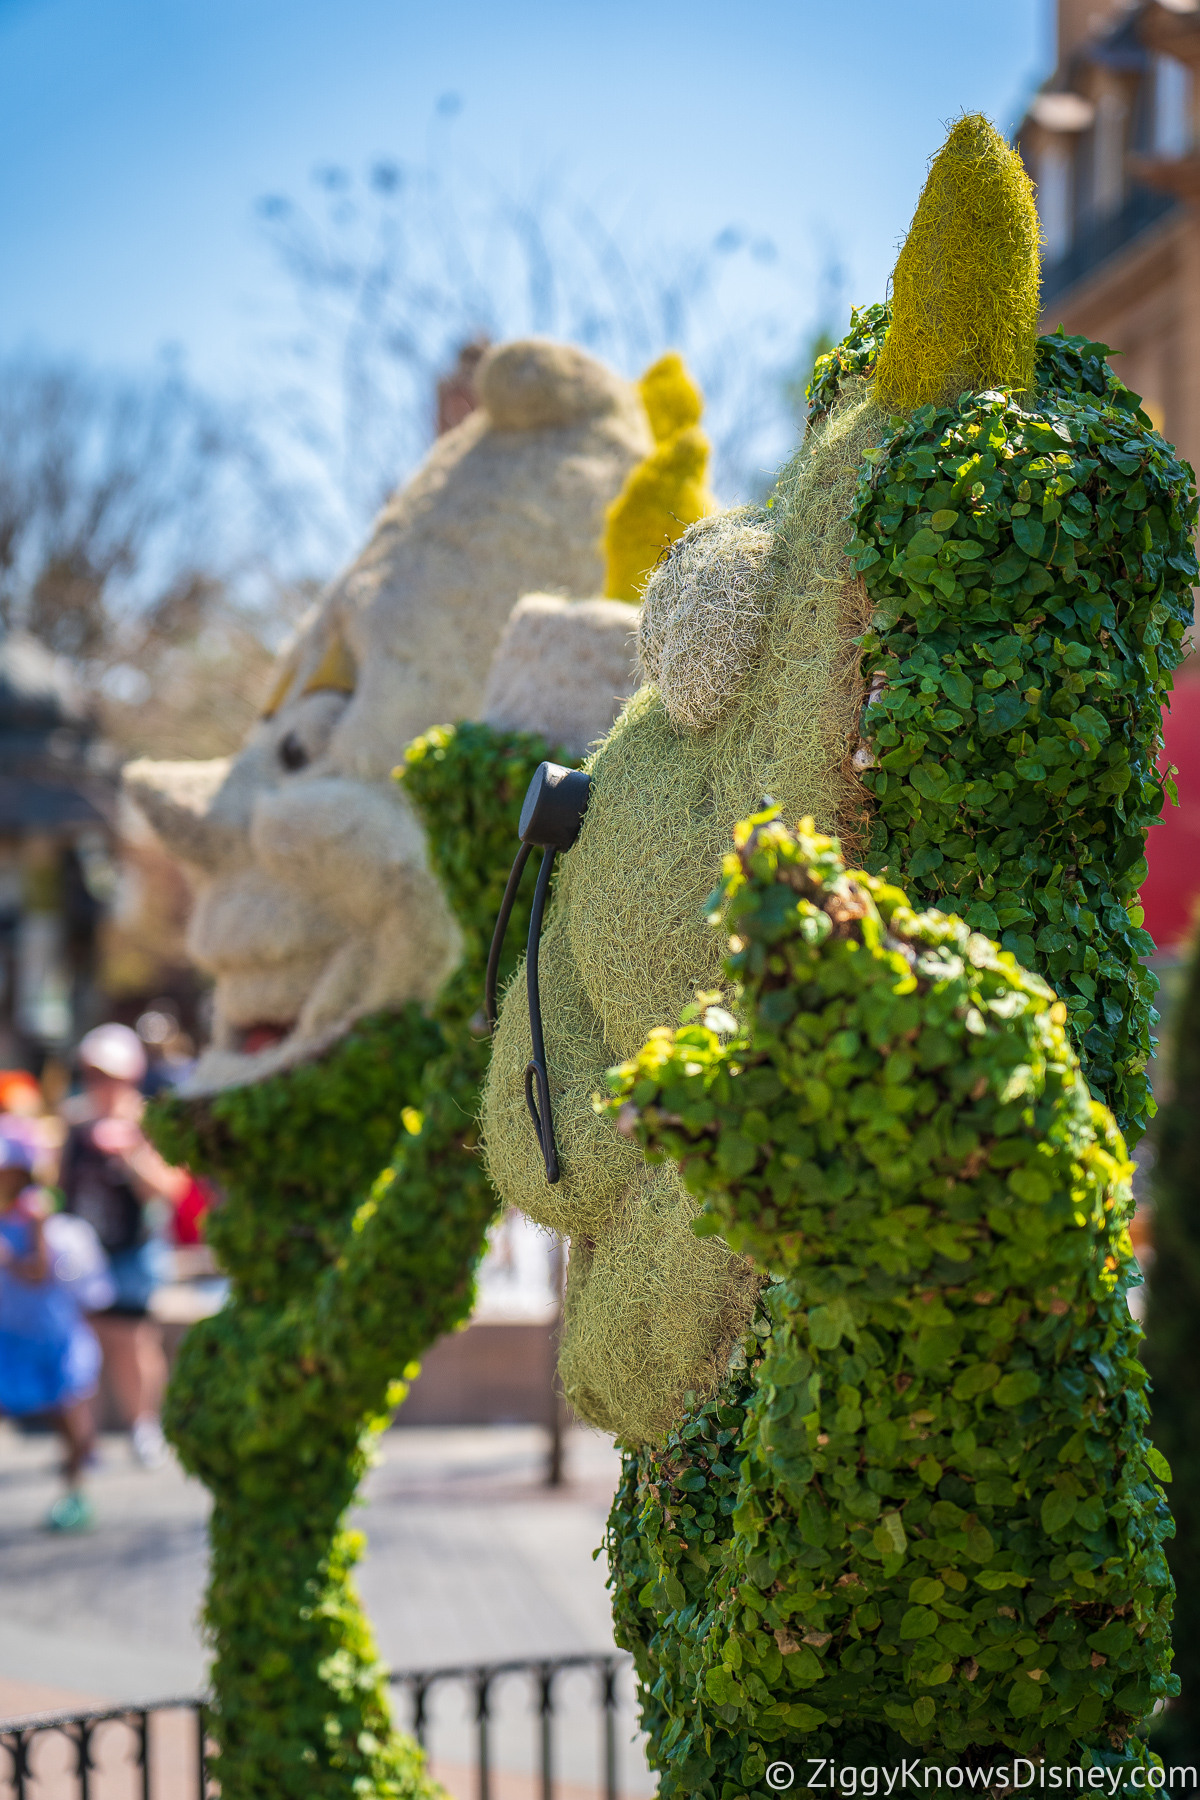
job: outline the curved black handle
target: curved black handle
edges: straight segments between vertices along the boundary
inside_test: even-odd
[[[496,1001],[499,962],[508,925],[522,875],[532,847],[526,843],[522,843],[510,872],[490,947],[485,982],[485,1013],[489,1031],[494,1032],[497,1018]]]
[[[579,835],[590,792],[590,778],[586,773],[545,761],[536,770],[526,794],[519,821],[521,846],[510,872],[490,948],[485,983],[485,1013],[490,1031],[495,1031],[498,972],[504,940],[524,869],[532,847],[544,850],[531,909],[526,966],[532,1056],[525,1069],[525,1098],[543,1157],[548,1182],[555,1185],[560,1178],[540,1007],[538,954],[546,899],[556,854],[571,847]]]
[[[525,1072],[526,1101],[542,1151],[548,1182],[556,1184],[560,1175],[554,1131],[540,1004],[539,969],[539,951],[542,922],[551,873],[556,855],[556,849],[547,849],[544,854],[535,889],[528,936],[526,969],[532,1055]],[[532,1090],[536,1081],[540,1106],[535,1104]]]
[[[531,1059],[525,1068],[525,1098],[543,1156],[548,1182],[553,1185],[559,1181],[560,1174],[550,1101],[548,1074],[544,1064]]]

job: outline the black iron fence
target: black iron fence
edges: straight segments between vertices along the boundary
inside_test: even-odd
[[[41,1800],[42,1793],[75,1794],[82,1800],[92,1800],[100,1778],[122,1767],[133,1774],[132,1792],[143,1800],[185,1800],[208,1800],[206,1705],[204,1699],[191,1696],[70,1712],[42,1712],[0,1722],[0,1750],[7,1753],[8,1767],[0,1770],[0,1793],[6,1790],[18,1800]],[[173,1778],[171,1793],[153,1779],[152,1722],[170,1714],[181,1714],[191,1719],[192,1780],[183,1787]],[[114,1733],[106,1733],[103,1760],[98,1753],[101,1726],[118,1722],[130,1734],[123,1745],[113,1745]],[[65,1759],[39,1755],[40,1747],[53,1747],[53,1739],[68,1751]]]
[[[208,1771],[208,1708],[204,1697],[189,1696],[71,1712],[38,1713],[0,1721],[0,1796],[17,1800],[102,1800],[120,1776],[122,1800],[208,1800],[213,1791]],[[396,1721],[432,1752],[433,1701],[446,1689],[457,1688],[468,1703],[468,1728],[473,1739],[475,1800],[492,1800],[494,1785],[494,1729],[498,1688],[523,1675],[534,1723],[536,1775],[531,1778],[531,1800],[555,1800],[560,1677],[578,1670],[592,1675],[591,1711],[596,1730],[596,1800],[618,1800],[618,1679],[631,1663],[626,1655],[600,1653],[396,1672],[388,1680],[408,1697],[408,1717]],[[158,1738],[171,1719],[171,1755],[166,1770]]]

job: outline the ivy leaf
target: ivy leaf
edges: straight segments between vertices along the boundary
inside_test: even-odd
[[[1029,565],[1029,559],[1015,543],[1008,546],[1003,555],[992,562],[990,566],[993,581],[1000,585],[1012,585],[1021,579]]]
[[[973,1398],[995,1386],[1000,1377],[1000,1370],[994,1362],[979,1362],[969,1366],[958,1375],[951,1390],[954,1398],[959,1399]]]
[[[906,546],[906,558],[935,558],[942,547],[942,537],[935,531],[928,528],[919,529]]]
[[[954,705],[965,711],[971,706],[973,695],[973,686],[964,674],[956,670],[948,670],[940,678],[943,691]]]
[[[1040,1378],[1034,1369],[1019,1369],[1003,1376],[994,1389],[993,1396],[995,1403],[1006,1408],[1020,1405],[1037,1394],[1041,1386]]]
[[[1071,433],[1065,421],[1029,419],[1023,426],[1022,433],[1026,449],[1042,451],[1060,451],[1072,443]]]
[[[937,801],[949,784],[949,778],[944,768],[940,764],[923,761],[913,767],[910,774],[912,785],[926,798]]]
[[[1173,1478],[1170,1465],[1163,1453],[1151,1444],[1146,1451],[1145,1458],[1147,1465],[1155,1476],[1163,1482],[1171,1482]]]
[[[915,1366],[920,1369],[933,1369],[943,1366],[957,1355],[962,1346],[963,1328],[959,1325],[932,1327],[921,1332],[912,1353]]]
[[[893,1554],[902,1555],[906,1552],[908,1540],[899,1514],[896,1510],[883,1513],[878,1525],[874,1529],[872,1535],[874,1546],[882,1555]]]
[[[1043,1691],[1039,1683],[1035,1683],[1027,1674],[1021,1673],[1016,1678],[1008,1691],[1008,1707],[1013,1716],[1020,1718],[1027,1717],[1040,1710],[1045,1703],[1048,1697]]]
[[[720,1705],[736,1706],[740,1707],[745,1701],[745,1691],[729,1670],[719,1666],[708,1669],[705,1679],[705,1687],[710,1697]]]
[[[826,1541],[829,1524],[828,1514],[816,1495],[810,1492],[805,1494],[799,1509],[799,1520],[801,1535],[805,1542],[815,1547],[822,1547]]]
[[[1040,1517],[1043,1529],[1052,1534],[1058,1531],[1071,1521],[1075,1514],[1078,1502],[1074,1495],[1053,1488],[1043,1500],[1040,1512]]]
[[[827,1722],[828,1714],[805,1703],[791,1702],[780,1705],[778,1710],[784,1722],[802,1734],[814,1731]]]
[[[845,1298],[839,1297],[826,1304],[811,1309],[808,1316],[809,1330],[812,1343],[818,1349],[836,1349],[843,1335],[852,1338],[857,1336],[857,1330],[850,1305]]]
[[[1012,521],[1013,536],[1018,547],[1033,559],[1041,555],[1046,533],[1044,523],[1031,517],[1019,517]]]

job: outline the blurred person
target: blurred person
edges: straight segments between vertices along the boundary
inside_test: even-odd
[[[45,1111],[41,1088],[35,1077],[24,1069],[0,1069],[0,1113],[16,1118],[37,1118]]]
[[[190,1184],[175,1207],[173,1227],[173,1241],[177,1246],[188,1247],[199,1246],[204,1240],[204,1221],[215,1200],[215,1191],[208,1179],[192,1176],[189,1171],[188,1178]]]
[[[91,1317],[104,1354],[104,1366],[122,1417],[129,1428],[134,1457],[147,1469],[160,1466],[167,1454],[159,1417],[168,1372],[159,1327],[147,1312],[152,1293],[168,1277],[170,1255],[163,1228],[166,1218],[188,1193],[193,1178],[166,1163],[144,1137],[140,1124],[144,1101],[139,1089],[148,1062],[136,1032],[113,1022],[93,1029],[81,1041],[77,1054],[85,1092],[63,1106],[69,1123],[59,1174],[66,1210],[91,1224],[107,1254],[116,1294],[111,1304]]]
[[[55,1243],[46,1194],[31,1184],[33,1156],[27,1143],[0,1133],[0,1412],[17,1419],[49,1414],[64,1443],[66,1492],[54,1503],[45,1521],[49,1530],[84,1531],[95,1521],[91,1505],[82,1487],[83,1472],[95,1445],[91,1400],[96,1391],[102,1349],[81,1310],[80,1273],[89,1276],[92,1298],[103,1301],[112,1288],[97,1292],[96,1277],[105,1282],[99,1245],[80,1243],[77,1231],[73,1266]]]
[[[172,1005],[168,1000],[154,1003],[136,1019],[134,1028],[147,1054],[147,1071],[140,1084],[142,1093],[149,1099],[177,1086],[189,1074],[195,1063],[194,1045],[188,1034],[182,1030]]]
[[[0,1069],[0,1132],[30,1147],[33,1155],[32,1169],[36,1179],[52,1182],[57,1172],[57,1153],[62,1137],[59,1121],[48,1113],[41,1086],[33,1075],[22,1069]]]

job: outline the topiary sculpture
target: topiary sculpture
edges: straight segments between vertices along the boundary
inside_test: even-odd
[[[420,470],[387,502],[363,551],[329,588],[280,659],[263,717],[231,761],[133,764],[124,773],[125,786],[170,851],[182,861],[198,894],[189,931],[189,951],[214,980],[212,1038],[188,1084],[194,1093],[254,1081],[325,1051],[355,1019],[414,1000],[430,1004],[458,956],[454,924],[427,865],[422,832],[390,773],[403,746],[437,723],[483,716],[484,690],[494,652],[514,604],[538,587],[581,598],[598,592],[603,576],[605,510],[655,443],[639,388],[574,346],[532,340],[496,346],[479,365],[480,408],[436,442]]]
[[[188,1332],[171,1382],[165,1424],[183,1462],[213,1493],[210,1584],[203,1618],[213,1649],[215,1774],[227,1799],[432,1794],[417,1747],[391,1730],[382,1671],[349,1577],[362,1540],[342,1524],[379,1431],[432,1340],[467,1319],[473,1299],[472,1272],[497,1203],[475,1151],[478,1086],[488,1050],[476,1023],[493,920],[500,904],[522,797],[548,746],[536,737],[468,725],[431,732],[407,751],[402,782],[428,833],[431,862],[462,932],[463,957],[427,1019],[416,1006],[363,1020],[326,1056],[214,1098],[172,1096],[153,1103],[146,1122],[163,1154],[217,1177],[226,1192],[208,1235],[233,1287],[225,1309]],[[518,900],[517,919],[527,927],[529,903]]]
[[[738,1020],[703,999],[680,1031],[659,1030],[614,1076],[610,1112],[655,1161],[669,1159],[702,1205],[697,1232],[718,1233],[774,1277],[729,1406],[711,1406],[642,1460],[615,1507],[609,1535],[619,1618],[652,1701],[661,1795],[760,1793],[774,1746],[793,1745],[790,1760],[836,1757],[839,1766],[899,1761],[916,1745],[983,1774],[1005,1751],[1108,1765],[1123,1786],[1148,1754],[1135,1726],[1178,1683],[1169,1675],[1171,1584],[1160,1544],[1172,1527],[1155,1476],[1170,1473],[1146,1435],[1148,1411],[1126,1290],[1137,1277],[1128,1235],[1131,1165],[1110,1113],[1089,1097],[1053,991],[983,935],[937,911],[915,914],[902,891],[877,877],[845,874],[836,844],[805,822],[792,834],[771,811],[738,826],[714,912],[731,945],[724,966]]]
[[[1038,231],[1031,190],[1018,159],[982,117],[959,120],[934,164],[896,275],[896,308],[856,312],[848,340],[817,365],[807,437],[765,507],[703,519],[680,538],[648,584],[639,631],[648,680],[591,761],[590,805],[545,930],[541,988],[563,1179],[549,1188],[520,1090],[530,1039],[519,998],[502,1010],[483,1112],[490,1170],[502,1196],[572,1237],[562,1374],[572,1404],[631,1447],[612,1535],[636,1565],[648,1446],[705,1440],[716,1461],[686,1473],[706,1530],[727,1530],[738,1478],[739,1435],[756,1380],[743,1359],[747,1331],[769,1345],[775,1328],[759,1297],[762,1274],[725,1242],[691,1232],[694,1203],[671,1164],[649,1167],[591,1103],[609,1065],[636,1057],[652,1028],[673,1026],[696,990],[716,988],[721,967],[703,905],[734,823],[772,794],[790,818],[808,814],[839,834],[868,871],[903,883],[917,904],[951,909],[1054,984],[1087,1082],[1133,1139],[1144,1129],[1154,981],[1139,959],[1150,946],[1135,908],[1146,830],[1159,813],[1160,704],[1180,649],[1195,579],[1195,482],[1105,363],[1105,347],[1060,335],[1035,341]],[[684,1733],[689,1654],[676,1638],[644,1703],[660,1762]],[[632,1646],[672,1618],[679,1590],[638,1584],[652,1620],[623,1609],[621,1629]]]

